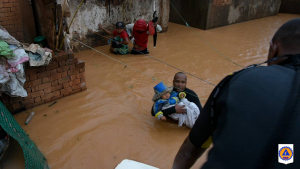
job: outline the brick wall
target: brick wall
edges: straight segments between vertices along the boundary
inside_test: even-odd
[[[34,67],[29,67],[29,65],[26,65],[26,81],[24,87],[28,93],[28,97],[24,98],[20,97],[10,97],[6,95],[2,95],[2,100],[10,112],[15,113],[19,112],[25,109],[27,109],[57,100],[61,98],[87,89],[85,82],[85,63],[82,61],[77,59],[75,55],[71,52],[66,53],[64,52],[60,52],[52,58],[52,62],[48,66]]]
[[[22,20],[19,3],[18,0],[0,0],[0,25],[4,27],[8,32],[18,40],[22,42],[24,42],[24,36]]]

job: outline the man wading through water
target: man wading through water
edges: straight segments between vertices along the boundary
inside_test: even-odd
[[[222,80],[213,91],[205,105],[189,135],[185,140],[175,158],[173,165],[173,169],[185,169],[190,168],[210,145],[213,141],[213,147],[208,154],[208,160],[201,168],[212,168],[216,169],[229,168],[247,169],[286,168],[300,169],[300,79],[300,19],[294,19],[281,26],[275,34],[271,42],[268,57],[269,61],[268,66],[262,66],[258,67],[254,66],[235,73]],[[278,163],[278,159],[282,154],[278,149],[278,144],[294,144],[294,150],[295,154],[293,163],[287,165]],[[290,151],[290,157],[294,154]]]
[[[173,91],[176,91],[177,93],[184,92],[186,93],[186,97],[185,97],[187,100],[196,104],[200,111],[201,113],[202,109],[202,106],[199,99],[197,95],[193,90],[189,89],[186,87],[187,81],[187,77],[184,73],[180,72],[179,72],[175,74],[173,81]],[[180,113],[178,114],[186,113],[186,109],[184,107],[186,106],[181,106],[177,104],[176,105],[167,109],[163,110],[162,109],[163,115],[164,116],[169,117],[170,114],[175,113]],[[151,111],[152,116],[155,116],[153,109],[153,105]]]

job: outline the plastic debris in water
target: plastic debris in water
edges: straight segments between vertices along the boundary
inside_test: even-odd
[[[44,114],[44,116],[47,116],[47,114]]]
[[[32,111],[29,115],[25,123],[26,126],[32,118],[35,113]]]
[[[131,85],[128,87],[133,88],[133,86]]]

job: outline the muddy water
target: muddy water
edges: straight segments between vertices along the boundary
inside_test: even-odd
[[[109,53],[109,46],[97,47],[97,49],[148,74],[155,76],[158,80],[154,82],[147,76],[127,68],[112,60],[91,50],[84,51],[77,53],[77,57],[86,62],[86,82],[88,87],[86,91],[61,99],[53,106],[43,105],[32,109],[36,114],[28,126],[24,125],[27,115],[26,111],[14,116],[48,159],[50,167],[57,169],[64,168],[68,169],[95,168],[112,169],[124,159],[131,159],[152,165],[163,169],[171,167],[174,158],[180,146],[191,130],[186,127],[177,128],[177,124],[171,121],[161,122],[151,116],[150,112],[152,104],[151,99],[153,95],[153,86],[162,80],[170,85],[174,74],[179,71],[145,56],[116,56]],[[225,55],[237,63],[243,66],[261,62],[266,60],[269,41],[280,25],[293,18],[300,17],[297,15],[279,15],[242,23],[206,31],[190,28],[180,25],[169,23],[169,32],[158,35],[158,45],[154,50],[151,37],[149,44],[150,55],[170,64],[216,84],[227,74],[240,68],[227,60],[200,39],[194,31],[198,33],[208,42]],[[193,77],[188,76],[188,87],[194,90],[201,99],[201,103],[204,104],[213,87]],[[193,168],[199,168],[206,159],[206,153],[196,164]]]

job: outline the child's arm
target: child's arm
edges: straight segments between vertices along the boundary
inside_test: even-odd
[[[163,115],[162,109],[163,105],[168,101],[164,100],[160,99],[161,100],[156,101],[153,107],[155,115],[156,118],[160,119]]]
[[[107,34],[112,35],[114,35],[113,32],[106,29],[100,24],[98,26],[100,27],[98,28],[104,30]]]

